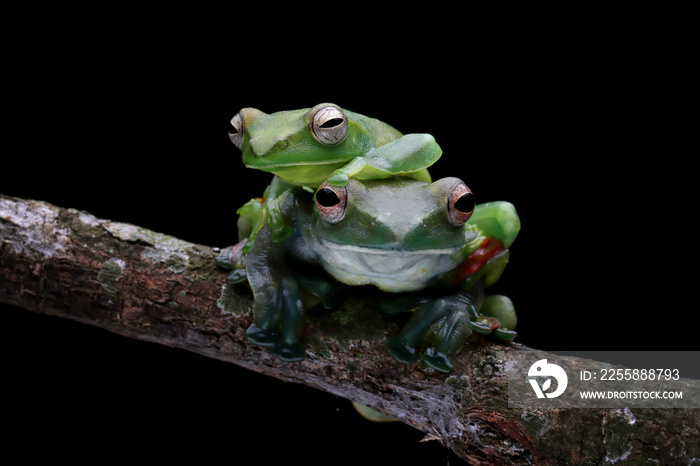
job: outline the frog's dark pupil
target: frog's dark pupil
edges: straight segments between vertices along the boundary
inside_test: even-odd
[[[344,120],[341,118],[334,118],[327,121],[320,125],[320,127],[325,129],[328,128],[332,128],[338,126],[342,124]]]
[[[229,134],[238,134],[239,131],[238,130],[233,124],[229,123]]]
[[[456,201],[454,205],[456,209],[462,212],[466,213],[470,212],[474,209],[475,205],[474,197],[472,193],[465,193]]]
[[[316,195],[316,200],[318,204],[324,207],[332,207],[339,204],[340,200],[335,192],[329,188],[323,188],[318,191]]]

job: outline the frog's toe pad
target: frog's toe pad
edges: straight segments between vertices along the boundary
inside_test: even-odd
[[[411,363],[415,360],[416,354],[416,348],[408,344],[399,337],[390,337],[385,342],[385,348],[394,358],[403,363]]]
[[[466,325],[474,332],[481,335],[486,335],[491,333],[493,329],[487,324],[483,322],[479,321],[471,321]]]
[[[215,261],[218,266],[227,270],[233,270],[232,257],[232,251],[235,246],[230,246],[221,250],[220,254],[215,257]]]
[[[506,341],[510,341],[514,340],[517,336],[517,332],[510,330],[502,328],[501,328],[494,330],[494,334],[498,339]]]
[[[270,347],[276,344],[278,340],[278,338],[275,332],[269,330],[265,330],[259,327],[255,324],[251,324],[246,333],[246,336],[249,341],[260,346],[265,347]]]
[[[271,351],[274,356],[285,362],[297,362],[303,360],[305,355],[305,351],[302,345],[298,342],[294,342],[290,343],[286,342],[282,342],[275,345]]]
[[[243,283],[247,281],[247,274],[245,269],[237,269],[227,277],[227,283],[232,285],[237,284]]]
[[[425,353],[423,357],[424,360],[427,365],[436,370],[447,373],[452,371],[454,367],[453,361],[451,357],[444,353],[440,352],[434,348],[428,348]]]

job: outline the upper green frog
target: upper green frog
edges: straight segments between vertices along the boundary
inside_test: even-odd
[[[292,189],[282,205],[282,215],[294,230],[284,241],[273,242],[269,226],[262,226],[246,262],[247,278],[255,296],[254,319],[246,335],[251,341],[262,346],[270,346],[274,355],[287,362],[303,359],[305,352],[300,340],[310,295],[329,308],[339,303],[341,285],[372,285],[388,293],[380,304],[381,310],[392,313],[411,309],[414,313],[399,335],[387,339],[385,346],[392,355],[402,362],[413,362],[419,347],[428,342],[423,358],[428,365],[442,371],[451,371],[453,357],[458,353],[471,333],[495,333],[497,337],[509,340],[515,337],[515,313],[511,302],[505,297],[483,297],[483,289],[499,278],[508,259],[508,247],[519,231],[519,221],[512,205],[503,201],[475,207],[473,193],[458,178],[444,178],[431,183],[402,177],[381,180],[350,180],[343,188],[325,183],[313,194],[301,188]],[[489,229],[498,232],[503,241],[496,239],[468,222],[475,210],[491,220]]]
[[[407,176],[423,181],[431,181],[427,168],[440,158],[442,151],[430,134],[413,134],[403,135],[389,124],[341,108],[334,104],[324,103],[311,108],[267,114],[254,108],[243,108],[232,118],[229,133],[230,140],[242,151],[242,160],[246,167],[263,170],[276,175],[263,195],[262,202],[247,203],[238,213],[247,217],[248,227],[238,231],[251,243],[262,224],[269,224],[273,231],[273,240],[280,241],[291,233],[291,228],[281,218],[279,205],[292,186],[302,186],[315,191],[324,181],[336,186],[345,186],[350,178],[361,179],[381,179],[398,175]]]
[[[316,190],[324,181],[340,186],[347,184],[348,178],[369,179],[385,178],[396,175],[405,175],[424,181],[431,181],[426,169],[440,157],[442,151],[430,134],[412,134],[405,137],[393,127],[376,119],[343,109],[332,103],[323,103],[311,108],[279,112],[268,114],[253,108],[243,108],[232,118],[229,135],[232,141],[242,152],[242,160],[246,167],[263,170],[274,174],[291,185],[308,187]]]

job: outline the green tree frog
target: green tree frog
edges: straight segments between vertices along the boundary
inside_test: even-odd
[[[229,130],[229,138],[242,152],[242,160],[246,167],[270,172],[275,176],[260,200],[245,204],[238,213],[247,218],[239,230],[240,241],[247,239],[246,252],[250,249],[258,229],[265,224],[271,225],[273,241],[281,241],[291,233],[291,226],[283,221],[279,207],[293,186],[301,186],[315,191],[324,181],[336,186],[345,186],[350,178],[363,179],[380,179],[398,175],[408,176],[423,181],[431,181],[427,168],[439,158],[442,151],[430,134],[412,134],[404,135],[386,123],[341,108],[332,103],[323,103],[311,108],[267,114],[254,108],[243,108],[232,118]]]
[[[461,180],[452,177],[430,182],[404,177],[395,177],[383,180],[362,180],[350,178],[344,187],[324,182],[313,194],[299,187],[291,189],[280,210],[284,218],[292,227],[292,234],[282,241],[273,242],[271,228],[266,225],[261,228],[246,261],[247,277],[255,298],[252,324],[246,332],[250,342],[270,348],[274,355],[285,362],[304,359],[305,350],[300,341],[310,295],[329,309],[338,304],[339,289],[345,286],[374,286],[383,291],[386,298],[381,300],[379,308],[387,313],[414,312],[400,333],[387,339],[384,347],[399,361],[409,363],[415,360],[422,346],[428,346],[421,356],[427,365],[448,373],[453,367],[453,359],[473,332],[493,335],[506,341],[515,338],[516,317],[512,302],[504,296],[484,296],[484,288],[498,280],[508,260],[508,247],[517,235],[520,225],[512,203],[499,202],[475,206],[473,194]],[[489,231],[497,232],[500,240],[467,221],[483,209]]]

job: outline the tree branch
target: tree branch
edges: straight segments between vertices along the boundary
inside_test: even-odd
[[[700,457],[700,422],[697,409],[560,409],[529,409],[508,407],[508,371],[533,359],[555,358],[575,367],[581,360],[552,355],[516,344],[503,345],[487,339],[474,340],[456,359],[454,372],[449,375],[395,361],[382,347],[385,336],[397,332],[404,319],[379,313],[373,308],[371,293],[352,293],[337,312],[309,312],[305,333],[307,352],[305,361],[291,364],[280,362],[263,349],[246,341],[245,332],[251,322],[252,294],[246,286],[226,286],[226,273],[215,265],[216,250],[126,224],[97,219],[88,213],[0,195],[0,301],[41,313],[55,315],[90,324],[129,337],[181,348],[287,381],[301,383],[378,409],[442,442],[470,464],[538,464],[581,463],[657,461],[666,464],[688,464]],[[604,365],[591,361],[586,369],[593,370]]]

